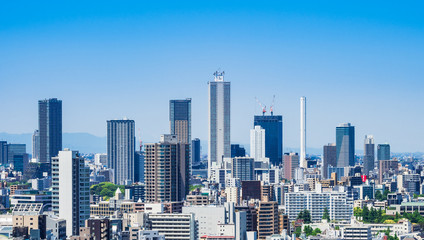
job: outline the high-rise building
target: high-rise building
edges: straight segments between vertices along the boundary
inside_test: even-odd
[[[345,124],[340,124],[336,129],[336,145],[337,163],[337,167],[341,167],[354,166],[355,162],[355,155],[354,151],[355,147],[355,130],[353,125],[352,127],[350,123],[343,123]]]
[[[59,151],[62,150],[62,101],[55,98],[41,100],[38,102],[39,118],[39,161],[42,163],[51,163],[51,158],[57,156]]]
[[[379,165],[379,179],[381,185],[386,176],[390,177],[398,173],[398,160],[395,158],[391,160],[382,160],[378,161]]]
[[[9,164],[13,164],[14,156],[17,155],[21,155],[19,156],[26,154],[26,144],[8,144],[8,162]]]
[[[212,168],[220,167],[223,159],[231,156],[230,136],[230,82],[224,80],[224,72],[214,72],[214,81],[208,82],[209,86],[209,131],[208,154],[208,177],[211,178],[211,172]]]
[[[279,225],[278,206],[277,202],[270,202],[266,201],[266,202],[261,201],[259,204],[257,216],[258,216],[258,220],[257,224],[258,228],[258,239],[267,239],[268,236],[279,233]]]
[[[66,148],[64,151],[60,151],[57,157],[52,158],[52,211],[60,218],[66,220],[66,233],[68,237],[72,235],[79,235],[79,228],[85,226],[85,220],[90,217],[90,203],[89,180],[89,168],[85,164],[84,159],[79,155],[78,151],[72,151]]]
[[[300,100],[300,147],[300,167],[305,168],[307,168],[306,157],[306,97],[301,97]]]
[[[179,141],[183,143],[190,144],[191,142],[191,98],[183,100],[170,100],[169,116],[170,120],[170,134],[177,135]]]
[[[192,140],[191,152],[192,162],[193,163],[195,164],[200,163],[201,159],[201,150],[200,139],[198,138],[194,138],[196,139]]]
[[[332,143],[327,144],[329,145],[324,145],[323,150],[323,155],[322,174],[324,179],[325,179],[329,178],[328,171],[328,167],[330,166],[335,167],[337,164],[336,144]]]
[[[135,144],[135,124],[134,120],[123,119],[125,120],[111,120],[107,121],[107,145],[108,167],[112,169],[114,173],[113,175],[115,184],[125,185],[130,182],[134,182],[134,166]]]
[[[250,146],[251,150],[250,155],[252,157],[257,161],[259,161],[265,158],[265,130],[260,126],[255,126],[253,127],[255,128],[250,130]]]
[[[386,143],[384,144],[378,144],[377,147],[377,159],[378,161],[383,160],[390,160],[390,145]]]
[[[364,174],[367,175],[374,169],[375,156],[374,151],[375,148],[374,143],[374,139],[372,135],[367,135],[365,136],[364,149],[364,157],[363,161],[364,169]]]
[[[236,157],[232,159],[232,178],[239,178],[241,182],[242,181],[248,181],[253,180],[255,179],[254,168],[254,159],[249,157]]]
[[[8,160],[8,146],[7,141],[0,141],[0,163],[3,165],[7,164]]]
[[[293,179],[295,174],[295,169],[299,167],[299,157],[298,153],[285,153],[284,156],[284,161],[283,165],[284,173],[284,178],[288,179],[289,180]]]
[[[269,158],[270,163],[275,166],[279,166],[282,162],[283,152],[283,124],[282,119],[284,118],[280,115],[264,115],[260,116],[254,116],[254,126],[261,126],[265,131],[265,157]]]
[[[189,189],[189,156],[190,152],[188,144],[179,142],[176,135],[171,135],[167,134],[161,136],[161,141],[158,143],[145,144],[145,175],[144,173],[146,188],[146,202],[182,201],[188,193]]]
[[[40,135],[39,130],[35,130],[32,137],[32,158],[37,160],[38,161],[39,161],[40,153]]]
[[[137,182],[144,183],[144,151],[137,151],[135,152],[134,163],[134,182]]]

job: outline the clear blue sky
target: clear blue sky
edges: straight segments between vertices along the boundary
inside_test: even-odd
[[[248,143],[254,115],[260,113],[255,97],[268,104],[276,94],[275,112],[284,116],[284,147],[299,148],[299,98],[304,95],[308,100],[307,131],[308,147],[321,148],[324,144],[335,141],[335,126],[343,122],[351,122],[356,128],[356,149],[362,149],[364,134],[373,134],[377,143],[390,142],[393,151],[424,151],[423,137],[424,101],[422,95],[424,88],[424,3],[420,1],[401,2],[395,1],[306,1],[301,3],[296,1],[93,1],[1,1],[0,6],[0,132],[27,133],[37,128],[37,100],[52,97],[63,99],[64,132],[86,132],[101,136],[106,136],[106,120],[127,117],[136,121],[136,127],[141,129],[142,138],[148,142],[157,141],[160,134],[169,132],[168,99],[192,97],[193,101],[193,136],[207,141],[207,82],[213,79],[212,73],[218,69],[225,70],[227,80],[232,82],[232,142]]]

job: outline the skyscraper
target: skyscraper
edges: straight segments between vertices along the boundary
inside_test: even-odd
[[[13,163],[14,157],[16,155],[22,155],[26,154],[26,144],[8,144],[8,163],[11,164]]]
[[[191,98],[188,98],[184,100],[170,100],[169,116],[170,120],[170,133],[177,136],[179,141],[183,143],[190,144],[191,142]]]
[[[209,86],[209,131],[208,154],[208,176],[211,177],[211,169],[213,168],[220,167],[224,157],[231,157],[230,134],[230,82],[224,81],[224,72],[214,72],[214,81],[208,82]]]
[[[265,157],[269,158],[270,163],[278,167],[282,162],[283,152],[283,140],[282,142],[283,134],[283,124],[282,119],[284,118],[280,115],[263,115],[261,116],[254,116],[254,126],[261,126],[265,131]]]
[[[179,142],[176,135],[171,135],[167,134],[161,136],[161,139],[159,143],[145,144],[145,175],[144,173],[146,188],[146,202],[155,202],[178,201],[183,200],[188,193],[189,187],[189,156],[190,152],[188,144]]]
[[[355,130],[353,125],[352,127],[350,123],[343,123],[345,124],[340,124],[336,129],[336,146],[337,162],[337,166],[335,167],[341,167],[354,166],[355,162],[355,157],[354,153],[355,145]]]
[[[255,128],[250,130],[250,145],[251,151],[250,156],[254,158],[257,162],[265,158],[265,130],[260,126],[255,126]]]
[[[299,157],[298,153],[285,153],[284,156],[283,171],[284,169],[284,178],[290,180],[294,178],[296,168],[300,167],[299,166]]]
[[[332,143],[327,144],[329,145],[324,145],[323,150],[323,157],[322,174],[325,179],[329,178],[328,171],[328,167],[330,166],[335,167],[337,164],[337,155],[336,144]]]
[[[375,153],[374,139],[372,135],[367,135],[365,136],[364,149],[364,160],[363,158],[364,166],[364,174],[367,175],[368,175],[370,171],[374,169],[375,161],[375,156],[374,151]]]
[[[300,147],[300,167],[305,168],[307,168],[306,157],[306,97],[301,97],[300,100]]]
[[[383,144],[378,144],[377,147],[377,159],[378,161],[383,160],[390,160],[390,145],[387,143]]]
[[[137,182],[144,183],[144,151],[137,151],[135,152],[134,161],[134,182]]]
[[[41,100],[38,102],[39,110],[39,129],[38,127],[39,135],[39,161],[42,163],[51,163],[51,158],[57,156],[59,151],[62,150],[62,101],[55,98]]]
[[[107,147],[108,167],[113,169],[114,175],[114,183],[124,185],[129,181],[134,182],[134,165],[135,143],[135,124],[134,120],[123,119],[125,120],[111,120],[107,121]]]
[[[90,216],[89,168],[85,164],[84,159],[80,157],[78,151],[72,151],[66,148],[64,151],[60,151],[57,157],[52,157],[52,211],[60,218],[66,220],[66,233],[68,237],[72,235],[79,235],[79,228],[85,226],[85,220],[89,218]]]
[[[196,164],[201,162],[201,150],[200,139],[198,138],[196,138],[192,140],[191,152],[192,162]]]
[[[40,153],[40,135],[39,130],[35,130],[32,137],[32,158],[37,160],[38,161],[39,161]]]
[[[0,141],[0,163],[3,165],[7,164],[8,160],[8,146],[7,141]]]
[[[248,181],[255,180],[254,167],[254,159],[250,157],[234,157],[236,158],[232,158],[232,169],[231,173],[233,178],[237,178],[241,181]]]
[[[246,156],[246,152],[244,147],[239,144],[231,144],[231,158],[238,157],[242,157]]]

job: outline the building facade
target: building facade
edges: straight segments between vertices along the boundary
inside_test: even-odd
[[[352,127],[350,123],[345,123],[339,125],[336,129],[336,145],[337,163],[337,167],[341,167],[354,166],[355,162],[355,130],[353,125]]]
[[[254,167],[254,159],[249,157],[236,157],[232,159],[232,178],[237,178],[241,180],[239,181],[246,181],[255,180]]]
[[[366,137],[365,135],[364,148],[364,157],[363,161],[364,169],[364,174],[367,175],[374,169],[375,165],[375,156],[374,151],[375,153],[374,139],[372,135],[367,135]]]
[[[324,145],[323,150],[323,157],[322,174],[324,179],[325,179],[329,178],[328,169],[329,166],[335,167],[337,164],[337,153],[336,144],[332,143],[327,144],[329,145]]]
[[[41,100],[38,102],[39,120],[39,151],[38,149],[35,151],[39,152],[39,161],[42,163],[51,163],[51,158],[57,156],[60,150],[62,150],[62,101],[55,98]]]
[[[257,162],[265,158],[265,130],[260,126],[255,126],[254,129],[250,129],[250,156],[254,158]]]
[[[257,126],[261,126],[265,131],[265,157],[269,158],[270,163],[275,166],[279,166],[282,162],[283,154],[283,117],[280,115],[264,115],[260,116],[254,116],[254,122],[253,127]]]

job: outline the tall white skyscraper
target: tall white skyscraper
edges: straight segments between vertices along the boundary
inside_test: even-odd
[[[60,218],[66,220],[66,233],[68,237],[72,235],[79,235],[79,228],[85,226],[85,220],[90,217],[90,209],[89,176],[89,168],[85,166],[84,158],[80,157],[78,151],[73,151],[66,149],[63,151],[59,151],[58,157],[52,157],[52,211]]]
[[[306,158],[306,97],[301,97],[300,100],[300,167],[305,168],[307,167]]]
[[[256,161],[260,161],[261,159],[265,158],[265,129],[264,129],[260,126],[255,126],[254,129],[250,129],[250,147],[251,149],[250,156],[254,158]]]
[[[224,72],[214,72],[214,81],[208,82],[209,88],[209,131],[208,154],[208,176],[211,177],[211,168],[220,168],[223,158],[231,157],[230,130],[230,82],[224,81]]]

